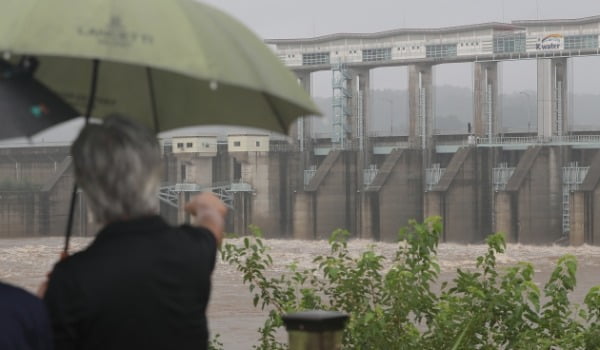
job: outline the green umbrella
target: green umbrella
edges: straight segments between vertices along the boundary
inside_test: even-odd
[[[35,77],[82,113],[86,115],[92,85],[96,87],[93,112],[95,117],[102,117],[115,112],[131,116],[157,131],[202,124],[223,124],[256,127],[286,133],[293,120],[302,115],[320,114],[311,99],[301,88],[294,77],[264,43],[239,22],[213,7],[191,0],[4,0],[0,13],[0,53],[11,60],[18,60],[22,56],[34,56],[39,62]],[[97,83],[93,84],[95,62],[99,62],[97,69]]]
[[[17,62],[24,58],[35,60],[37,64],[33,76],[85,116],[101,117],[114,113],[125,114],[158,131],[203,124],[237,125],[261,128],[286,133],[292,122],[300,116],[320,114],[311,99],[302,89],[293,75],[259,39],[239,22],[219,10],[192,0],[3,0],[0,15],[0,52],[5,60]],[[68,222],[65,252],[68,248],[72,218]],[[74,208],[75,189],[71,206],[71,218]]]

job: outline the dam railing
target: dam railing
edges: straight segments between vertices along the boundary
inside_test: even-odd
[[[479,137],[475,138],[475,143],[479,146],[495,145],[518,144],[530,144],[534,145],[543,144],[567,145],[578,144],[600,144],[600,135],[570,135],[568,136],[552,136],[548,137],[538,136],[508,137],[501,136],[489,138],[490,137]],[[465,139],[465,145],[469,142]]]

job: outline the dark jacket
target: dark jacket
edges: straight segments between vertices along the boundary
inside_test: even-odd
[[[0,349],[5,350],[48,350],[52,349],[52,339],[50,325],[45,307],[41,300],[27,292],[19,288],[0,283]]]
[[[45,299],[49,311],[55,338],[55,350],[70,349],[191,349],[198,350],[207,348],[208,333],[205,311],[209,299],[211,280],[216,254],[216,240],[209,230],[189,226],[171,227],[157,216],[114,223],[106,226],[87,249],[59,262],[52,272]]]

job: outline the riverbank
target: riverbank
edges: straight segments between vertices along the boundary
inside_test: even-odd
[[[241,283],[241,275],[232,267],[218,260],[213,278],[213,290],[209,310],[209,316],[211,332],[220,334],[226,349],[239,350],[249,349],[258,336],[256,331],[261,325],[265,317],[265,313],[253,307],[251,296],[246,286]],[[588,290],[593,286],[600,284],[600,247],[586,245],[578,247],[548,246],[531,246],[509,243],[506,253],[498,256],[499,266],[509,266],[521,261],[531,262],[535,268],[535,281],[541,288],[547,280],[558,258],[565,254],[571,254],[577,257],[579,263],[577,287],[570,297],[573,303],[581,303]],[[42,238],[0,239],[0,280],[22,287],[33,292],[54,264],[60,253],[63,241],[61,237]],[[270,247],[274,263],[270,273],[276,274],[285,272],[288,265],[295,262],[300,269],[311,267],[314,257],[325,254],[330,250],[326,241],[265,240],[266,245]],[[476,257],[485,253],[486,245],[462,245],[445,243],[439,245],[438,258],[441,269],[440,282],[453,279],[457,268],[474,268]],[[394,254],[397,244],[355,240],[349,242],[349,250],[356,255],[371,246],[379,253],[391,259]],[[73,251],[84,249],[90,242],[91,238],[74,238],[72,242]],[[241,239],[233,239],[230,243],[241,243]]]

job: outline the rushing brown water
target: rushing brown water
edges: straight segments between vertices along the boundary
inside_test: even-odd
[[[250,349],[258,337],[256,330],[264,320],[266,313],[252,307],[252,299],[247,287],[242,284],[240,274],[232,267],[219,261],[213,277],[213,290],[209,310],[209,317],[211,332],[220,334],[226,349],[239,350]],[[44,238],[0,239],[0,280],[34,291],[50,269],[59,255],[63,240],[58,237]],[[499,264],[506,266],[522,261],[528,261],[534,264],[536,273],[535,280],[540,287],[546,282],[558,258],[567,253],[575,255],[579,262],[577,287],[570,297],[574,303],[581,303],[586,293],[592,286],[600,284],[600,247],[585,246],[577,247],[542,246],[528,246],[513,244],[508,246],[507,253],[498,257]],[[312,266],[312,260],[316,255],[328,253],[327,243],[321,241],[267,240],[266,244],[272,248],[270,252],[275,262],[271,273],[282,273],[290,263],[296,262],[300,268]],[[485,253],[486,247],[482,245],[470,245],[440,244],[438,257],[441,267],[441,280],[453,279],[456,268],[474,267],[475,258]],[[350,242],[349,247],[352,252],[357,254],[372,244],[381,255],[392,257],[396,248],[395,244],[356,240]],[[73,250],[83,249],[91,241],[87,238],[75,238],[72,244]]]

